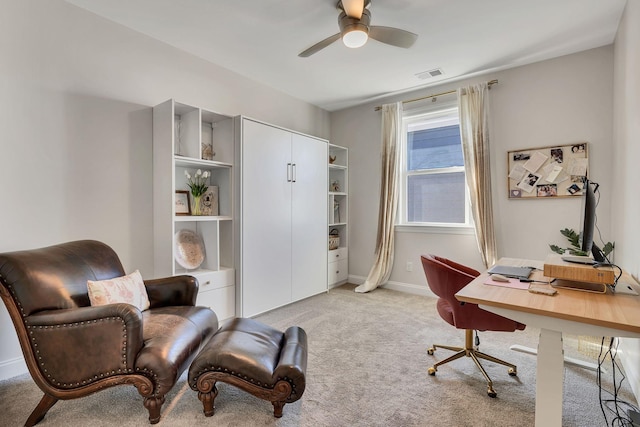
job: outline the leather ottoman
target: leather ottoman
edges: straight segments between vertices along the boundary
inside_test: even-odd
[[[216,382],[221,381],[239,388],[259,398],[270,401],[274,407],[274,417],[282,417],[283,405],[297,401],[301,398],[305,388],[305,377],[307,361],[307,338],[304,329],[295,326],[288,328],[284,333],[253,319],[243,318],[235,318],[220,328],[196,357],[189,368],[188,381],[191,388],[198,393],[198,397],[203,404],[205,417],[214,415],[214,401],[217,394]]]

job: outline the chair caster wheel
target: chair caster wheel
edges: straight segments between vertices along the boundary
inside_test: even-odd
[[[517,376],[517,370],[513,368],[509,368],[508,373],[511,376]]]
[[[436,372],[436,369],[433,367],[429,367],[428,370],[428,374],[432,376],[435,376]]]
[[[429,348],[427,351],[427,352],[429,355],[433,355],[435,351],[435,348],[431,347],[433,348]]]
[[[497,396],[497,393],[494,391],[492,387],[488,387],[487,393],[489,397],[494,398],[498,397]]]

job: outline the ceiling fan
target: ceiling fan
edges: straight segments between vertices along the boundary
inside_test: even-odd
[[[337,3],[337,7],[341,12],[338,18],[338,23],[340,28],[340,32],[325,39],[298,54],[299,57],[308,57],[312,55],[336,41],[342,38],[343,43],[348,47],[355,48],[363,46],[369,38],[397,47],[408,48],[412,46],[418,37],[416,34],[398,28],[370,25],[371,17],[371,13],[367,8],[370,4],[372,0],[341,0]]]

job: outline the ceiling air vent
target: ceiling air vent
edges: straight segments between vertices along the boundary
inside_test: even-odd
[[[431,78],[440,76],[444,74],[442,70],[443,69],[437,68],[434,69],[422,72],[415,74],[415,76],[419,79],[423,80]]]

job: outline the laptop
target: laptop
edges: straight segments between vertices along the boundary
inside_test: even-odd
[[[507,277],[514,278],[523,279],[527,279],[531,272],[535,269],[532,267],[519,267],[498,265],[494,265],[491,269],[487,270],[489,274],[500,274]]]
[[[564,261],[574,263],[590,265],[596,264],[596,262],[594,259],[587,256],[563,256],[560,258]]]

